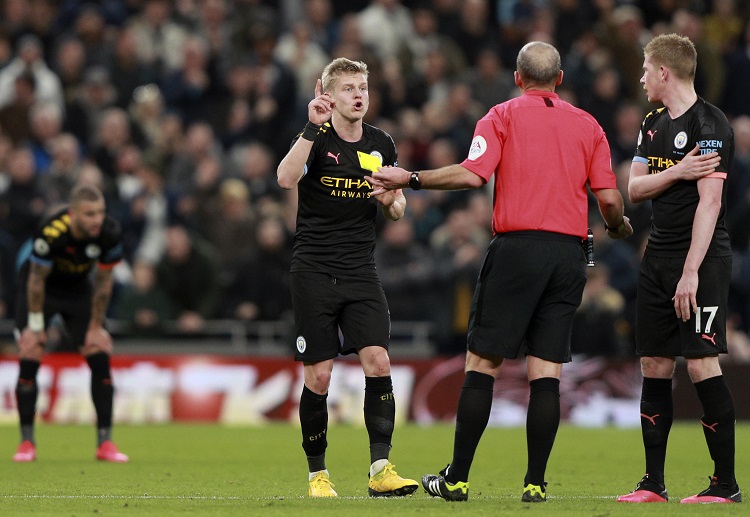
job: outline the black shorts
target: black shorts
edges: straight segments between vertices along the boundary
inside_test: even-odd
[[[471,309],[468,336],[468,350],[493,357],[514,358],[519,356],[525,344],[523,353],[549,361],[561,363],[571,361],[571,332],[574,315],[581,302],[586,279],[586,260],[581,241],[575,237],[546,232],[515,232],[496,236],[490,244],[476,287]]]
[[[78,351],[84,344],[91,316],[92,298],[91,290],[79,292],[61,293],[50,291],[45,292],[44,314],[45,326],[49,325],[52,318],[58,314],[64,324],[63,332],[64,334],[54,348],[55,351]],[[16,316],[15,323],[16,329],[20,332],[27,326],[28,314],[27,292],[24,285],[18,291],[16,305]]]
[[[295,360],[314,363],[334,358],[341,354],[353,353],[366,346],[381,346],[387,349],[390,337],[390,317],[385,293],[376,274],[349,276],[333,276],[327,273],[307,272],[291,272],[291,292],[295,323],[296,341]]]
[[[636,305],[636,355],[643,356],[674,357],[678,356],[693,358],[727,352],[726,325],[728,295],[732,263],[731,257],[706,257],[698,270],[699,281],[696,299],[700,310],[685,323],[676,316],[673,299],[677,285],[682,275],[685,258],[670,258],[645,255],[641,263]]]

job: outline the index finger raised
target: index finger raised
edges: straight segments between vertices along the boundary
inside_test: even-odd
[[[316,85],[315,88],[315,96],[316,98],[323,94],[322,87],[322,81],[321,79],[317,79]]]

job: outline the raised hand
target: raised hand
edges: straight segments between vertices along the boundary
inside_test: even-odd
[[[332,97],[328,94],[323,92],[321,79],[318,79],[315,88],[315,97],[308,105],[308,117],[310,122],[320,126],[329,120],[333,111],[333,107],[335,103]]]

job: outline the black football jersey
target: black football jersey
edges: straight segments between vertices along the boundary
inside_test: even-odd
[[[119,223],[107,214],[98,238],[78,240],[73,237],[70,230],[70,219],[67,209],[63,209],[44,219],[35,232],[31,240],[31,245],[27,252],[22,269],[23,286],[27,277],[30,261],[47,266],[51,266],[52,270],[46,281],[46,290],[61,294],[86,291],[90,286],[89,275],[95,264],[100,263],[104,266],[113,266],[121,260],[123,253],[121,230]]]
[[[363,136],[358,142],[346,142],[339,137],[331,123],[327,122],[322,128],[314,143],[305,167],[305,172],[298,184],[298,208],[291,271],[322,271],[330,273],[356,273],[369,270],[374,271],[375,226],[379,203],[371,197],[372,187],[365,179],[383,165],[397,165],[397,151],[391,136],[384,131],[368,124],[363,124]]]
[[[720,110],[700,97],[691,108],[678,118],[672,120],[666,108],[659,108],[647,114],[642,124],[634,161],[648,164],[649,174],[657,174],[677,163],[699,143],[701,153],[719,152],[721,160],[716,173],[730,174],[734,153],[734,140],[733,131],[726,117]],[[686,256],[690,246],[694,219],[699,200],[697,181],[678,181],[652,200],[652,224],[647,246],[649,253],[662,256]],[[727,181],[723,182],[722,203],[707,256],[731,256],[731,248],[725,224]]]

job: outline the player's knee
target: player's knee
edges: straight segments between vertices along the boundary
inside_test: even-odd
[[[26,359],[38,361],[42,360],[44,353],[44,349],[42,345],[38,343],[25,340],[19,340],[18,343],[19,355],[19,359]]]
[[[688,374],[692,382],[696,383],[716,376],[723,375],[718,361],[718,357],[713,356],[695,359],[689,359],[686,361]]]
[[[306,384],[311,391],[318,394],[323,394],[327,393],[331,379],[331,371],[316,371],[306,377]]]
[[[643,356],[640,360],[642,376],[649,378],[671,378],[674,372],[675,362],[673,358],[659,357],[647,357]]]
[[[112,355],[113,351],[113,347],[111,342],[103,342],[99,343],[89,343],[81,347],[81,352],[85,357],[89,357],[93,355],[100,354],[104,354],[108,356]]]
[[[378,346],[371,346],[362,349],[360,352],[360,357],[365,375],[368,377],[382,377],[390,375],[390,359],[387,351],[385,348]]]

